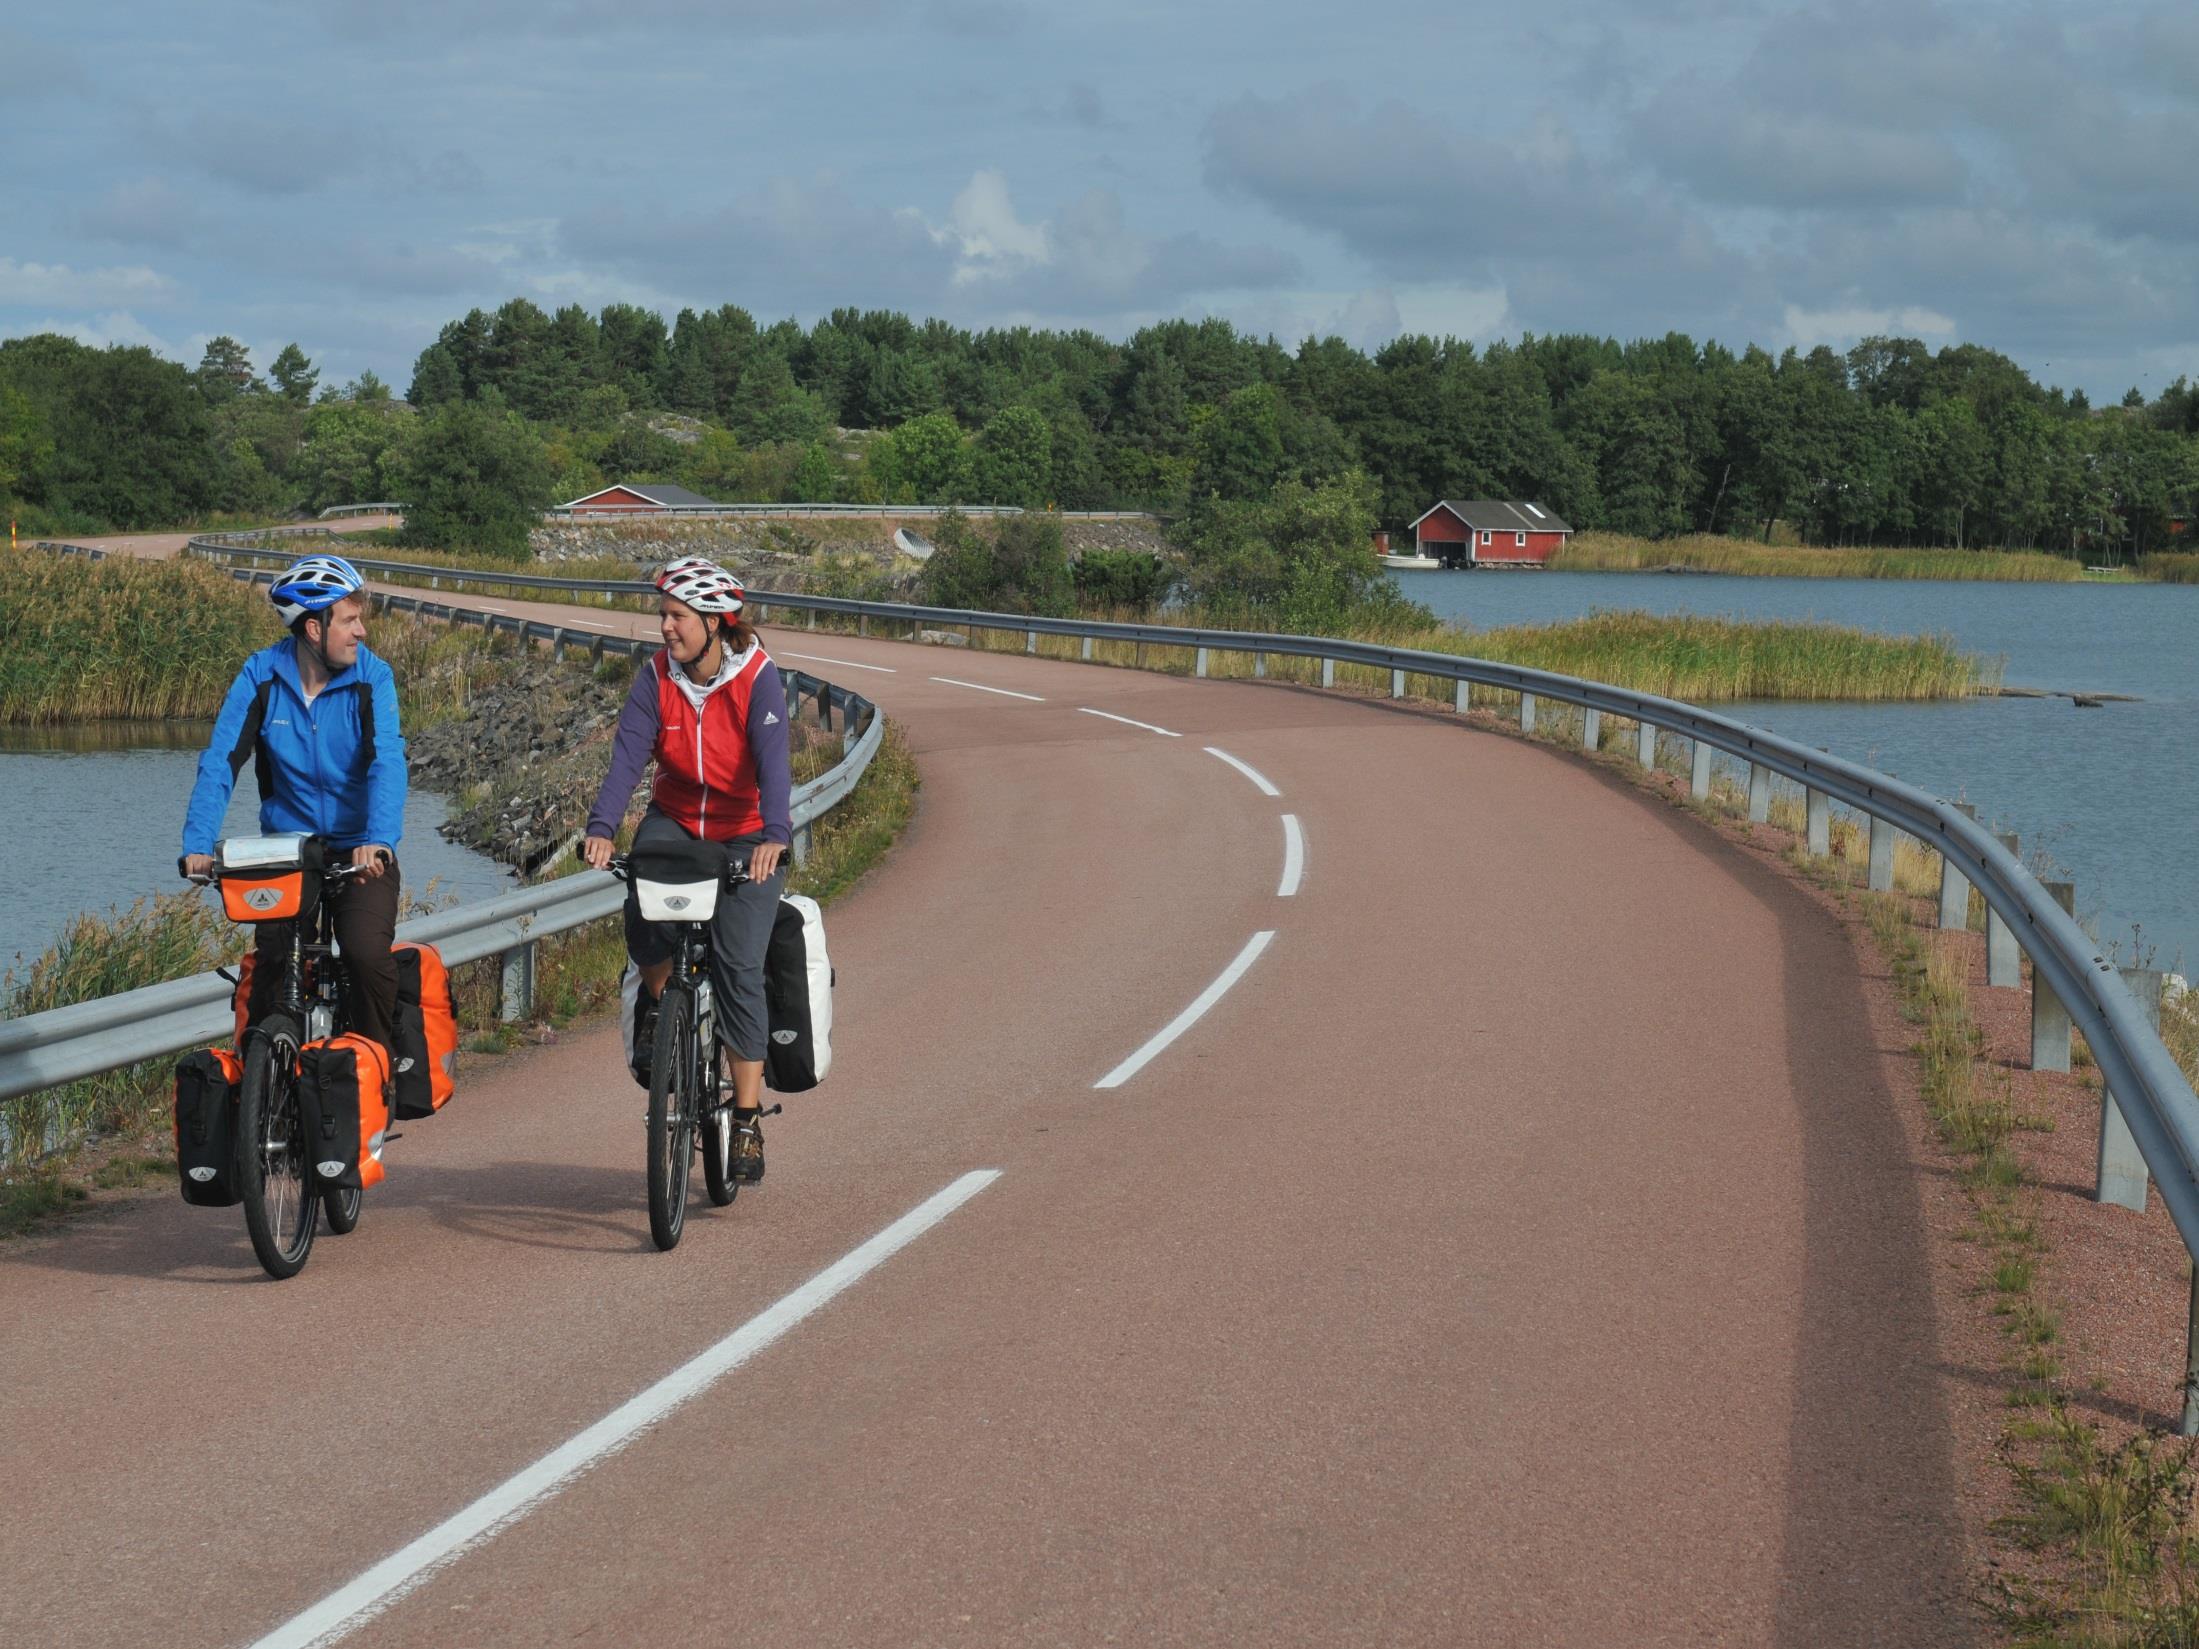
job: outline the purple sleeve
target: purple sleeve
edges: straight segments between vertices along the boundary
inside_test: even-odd
[[[749,698],[747,736],[756,771],[760,811],[766,839],[784,846],[791,844],[791,782],[786,693],[776,665],[767,660],[759,671]]]
[[[620,714],[614,738],[610,767],[588,819],[587,835],[614,838],[636,787],[655,750],[661,726],[654,664],[650,661],[637,671],[631,692]]]

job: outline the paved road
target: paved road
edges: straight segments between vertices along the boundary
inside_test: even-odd
[[[1915,1183],[1843,937],[1809,902],[1662,807],[1573,761],[1435,718],[1295,690],[769,631],[790,662],[863,684],[910,733],[925,779],[920,816],[887,867],[832,912],[841,1027],[833,1079],[772,1127],[769,1180],[724,1212],[699,1208],[674,1254],[648,1244],[640,1100],[603,1029],[468,1074],[450,1113],[409,1128],[356,1236],[324,1240],[297,1282],[262,1280],[236,1217],[160,1200],[0,1253],[0,1611],[13,1641],[56,1645],[292,1642],[362,1605],[344,1641],[365,1645],[601,1643],[1949,1644],[1971,1635]],[[818,1276],[951,1186],[966,1199],[760,1350]],[[598,1425],[639,1394],[645,1419],[679,1395],[656,1385],[712,1349],[734,1368],[625,1440]],[[1100,1087],[1266,934],[1274,935],[1205,1015],[1116,1086]],[[472,1507],[477,1517],[361,1585],[362,1573]],[[1299,886],[1285,898],[1287,813],[1303,842]]]
[[[151,558],[167,558],[179,554],[195,534],[187,532],[127,534],[98,537],[72,537],[69,542],[103,549],[109,552]],[[339,533],[362,532],[397,524],[402,517],[384,515],[341,518],[326,524]]]

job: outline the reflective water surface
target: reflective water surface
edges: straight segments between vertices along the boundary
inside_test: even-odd
[[[2008,684],[2064,691],[2127,693],[2143,701],[2080,710],[2065,699],[1991,699],[1944,704],[1764,703],[1718,707],[1772,730],[1876,766],[1951,799],[1974,802],[1985,819],[2021,834],[2026,854],[2041,850],[2077,888],[2078,909],[2102,939],[2190,975],[2199,961],[2199,586],[2045,585],[1741,578],[1700,575],[1398,572],[1391,574],[1406,594],[1470,628],[1556,621],[1604,609],[1825,621],[1890,633],[1944,632],[1966,651],[2004,658]]]
[[[179,889],[175,865],[184,810],[210,726],[203,723],[100,723],[53,729],[0,728],[0,814],[13,863],[0,880],[0,969],[37,956],[68,918],[85,911],[127,905],[142,894]],[[436,878],[435,892],[472,900],[489,896],[513,885],[503,866],[443,839],[436,828],[447,812],[442,796],[412,791],[398,851],[408,891],[418,898]],[[224,834],[256,833],[258,798],[250,770],[242,774],[225,821]]]

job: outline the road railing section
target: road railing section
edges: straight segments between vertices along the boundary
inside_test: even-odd
[[[1064,520],[1099,521],[1154,521],[1162,519],[1149,511],[1035,510],[1009,505],[977,505],[782,503],[728,503],[720,504],[623,508],[554,506],[544,514],[559,520],[588,521],[647,520],[665,517],[712,518],[768,517],[802,517],[860,519],[935,519],[950,513],[987,518],[1037,514]]]
[[[230,982],[215,971],[0,1022],[0,1102],[157,1057],[207,1045],[231,1031]],[[619,912],[625,889],[606,872],[585,872],[410,919],[397,927],[399,939],[435,943],[449,965],[501,957],[500,1017],[508,1023],[531,1013],[538,941]],[[790,719],[809,706],[819,724],[842,733],[841,757],[829,770],[793,788],[791,813],[796,863],[807,862],[814,823],[847,798],[870,764],[884,736],[885,718],[867,698],[841,687],[797,672],[782,672]]]
[[[2080,1030],[2104,1079],[2096,1198],[2142,1209],[2150,1178],[2195,1260],[2182,1431],[2199,1435],[2199,1099],[2158,1033],[2158,1001],[2140,1002],[2117,966],[2006,842],[1958,806],[1889,775],[1693,705],[1588,680],[1487,660],[1331,638],[980,612],[752,589],[748,599],[760,618],[777,608],[853,619],[861,633],[872,623],[1021,633],[1029,653],[1042,635],[1077,639],[1086,661],[1101,640],[1188,652],[1195,676],[1205,677],[1214,653],[1250,654],[1258,676],[1271,655],[1319,661],[1323,687],[1333,686],[1339,664],[1386,672],[1394,700],[1414,677],[1450,683],[1454,708],[1465,713],[1476,689],[1516,697],[1520,728],[1532,734],[1541,701],[1578,707],[1584,747],[1599,750],[1606,715],[1635,724],[1637,760],[1654,766],[1661,736],[1687,742],[1693,795],[1710,795],[1714,753],[1746,764],[1751,818],[1767,816],[1773,779],[1784,779],[1804,791],[1806,850],[1819,857],[1830,852],[1830,809],[1837,804],[1869,820],[1868,885],[1891,889],[1896,835],[1904,833],[1941,856],[1941,925],[1965,926],[1973,886],[1987,906],[1990,977],[1995,985],[2020,986],[2019,952],[2033,963],[2035,1066],[2058,1029],[2065,1068],[2068,1029]],[[369,575],[424,578],[458,587],[648,596],[650,584],[470,570],[352,558]],[[251,534],[194,538],[192,552],[237,561],[280,562],[284,557],[244,542]],[[511,618],[505,626],[564,645],[603,644],[598,638]],[[450,617],[442,604],[406,602]]]
[[[400,502],[386,501],[328,506],[317,513],[317,520],[327,520],[354,516],[386,514],[394,515],[404,513],[406,505]]]

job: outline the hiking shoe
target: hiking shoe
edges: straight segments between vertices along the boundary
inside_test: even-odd
[[[637,999],[634,1047],[631,1051],[630,1070],[636,1082],[644,1088],[650,1087],[653,1065],[653,1046],[661,999],[651,997],[644,988]]]
[[[764,1177],[765,1163],[760,1125],[761,1111],[735,1111],[731,1147],[731,1176],[742,1183],[755,1184]]]

